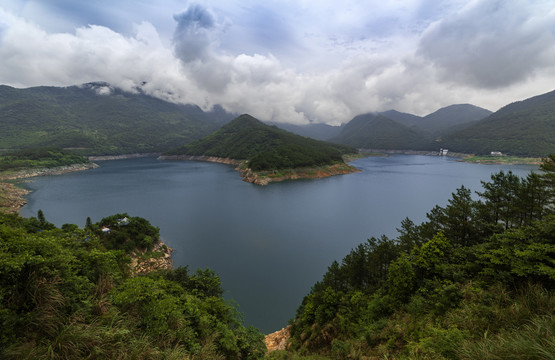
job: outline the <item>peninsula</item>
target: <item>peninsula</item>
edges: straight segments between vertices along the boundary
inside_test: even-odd
[[[294,134],[274,126],[267,125],[247,114],[238,117],[217,131],[208,136],[181,147],[163,153],[158,159],[165,160],[192,160],[217,162],[235,165],[245,181],[261,185],[266,185],[271,182],[300,179],[320,178],[329,176],[352,173],[358,171],[355,167],[346,164],[342,157],[358,153],[356,149],[346,146],[316,140]]]

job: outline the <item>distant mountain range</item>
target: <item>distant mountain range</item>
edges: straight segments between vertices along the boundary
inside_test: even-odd
[[[145,94],[138,89],[136,93],[125,92],[106,83],[89,83],[80,86],[60,87],[38,87],[19,89],[7,86],[0,86],[0,149],[6,149],[51,146],[66,148],[78,148],[88,155],[99,154],[114,154],[164,151],[207,135],[237,116],[226,112],[220,107],[215,107],[211,112],[205,112],[196,105],[180,105],[167,102]]]
[[[298,134],[322,140],[327,140],[362,147],[370,145],[374,148],[383,148],[380,146],[386,145],[385,149],[400,146],[416,146],[421,149],[426,144],[433,147],[431,139],[442,135],[454,129],[461,129],[492,114],[491,111],[469,104],[458,104],[442,108],[424,117],[392,110],[378,113],[370,113],[358,115],[345,125],[339,126],[331,126],[323,124],[296,125],[288,124],[277,124],[279,127]],[[386,118],[394,121],[395,125],[383,120],[378,121],[378,117]],[[352,122],[356,122],[355,126],[346,126]],[[363,125],[364,121],[369,124]]]
[[[0,149],[13,149],[52,146],[77,149],[85,155],[119,154],[139,152],[161,152],[187,144],[214,132],[237,116],[227,112],[218,106],[207,112],[194,105],[181,105],[168,102],[145,94],[139,89],[133,94],[100,82],[78,86],[62,87],[39,87],[20,89],[0,85]],[[494,113],[471,104],[462,104],[447,106],[423,117],[391,110],[379,113],[360,114],[342,126],[275,124],[283,129],[312,139],[327,140],[358,148],[405,150],[437,150],[444,147],[454,152],[485,154],[496,151],[514,155],[531,156],[545,156],[555,152],[555,91],[508,105]]]
[[[483,154],[498,152],[509,155],[543,157],[555,152],[555,91],[510,104],[493,113],[488,110],[469,104],[463,104],[447,106],[423,117],[391,110],[380,113],[374,113],[359,115],[343,126],[333,129],[338,132],[328,140],[357,148],[393,150],[437,150],[446,148],[453,152]],[[304,129],[304,134],[310,136],[310,125]],[[328,133],[334,133],[329,128]]]

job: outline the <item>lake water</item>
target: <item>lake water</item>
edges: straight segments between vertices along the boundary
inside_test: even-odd
[[[444,206],[453,192],[462,185],[475,191],[480,189],[480,180],[489,180],[492,173],[503,170],[524,176],[537,167],[468,164],[444,157],[394,155],[390,157],[374,157],[357,160],[351,164],[362,170],[358,173],[321,179],[278,183],[263,187],[243,182],[232,166],[202,162],[170,162],[147,158],[99,162],[101,168],[58,176],[35,178],[25,186],[34,191],[28,196],[28,203],[21,211],[22,216],[35,216],[41,208],[47,219],[55,224],[73,223],[83,226],[88,215],[95,222],[112,214],[126,212],[130,215],[143,217],[159,228],[163,240],[174,249],[174,266],[189,265],[190,270],[209,267],[221,276],[226,297],[237,302],[247,325],[252,325],[267,333],[284,327],[314,283],[320,279],[333,260],[341,260],[350,250],[370,237],[385,235],[394,237],[402,219],[408,217],[416,223],[422,222],[427,212],[437,204]]]

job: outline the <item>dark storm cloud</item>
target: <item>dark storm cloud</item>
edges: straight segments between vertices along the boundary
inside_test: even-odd
[[[208,10],[200,5],[196,4],[190,6],[186,11],[180,14],[174,15],[174,19],[177,23],[173,38],[175,52],[178,58],[185,62],[190,62],[196,60],[201,60],[207,57],[210,49],[211,39],[211,31],[215,26],[215,22],[213,17]]]

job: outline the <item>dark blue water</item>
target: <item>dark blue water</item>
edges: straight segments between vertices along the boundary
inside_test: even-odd
[[[28,197],[28,202],[21,212],[22,216],[34,216],[41,208],[47,219],[59,226],[65,223],[75,223],[83,227],[88,216],[95,222],[106,216],[122,212],[145,218],[160,229],[163,240],[174,249],[174,266],[189,265],[190,269],[210,267],[220,275],[227,298],[234,299],[245,316],[245,323],[268,333],[285,326],[312,285],[319,280],[333,260],[341,260],[351,249],[372,236],[396,236],[402,219],[409,217],[416,223],[423,221],[426,213],[437,204],[445,205],[453,192],[462,185],[480,191],[480,180],[489,180],[491,174],[502,169],[524,176],[537,167],[465,164],[445,157],[397,156],[360,159],[352,163],[363,172],[321,179],[278,183],[262,187],[243,182],[232,166],[199,162],[170,162],[147,158],[101,162],[97,169],[60,176],[36,178],[26,186],[34,191]]]

